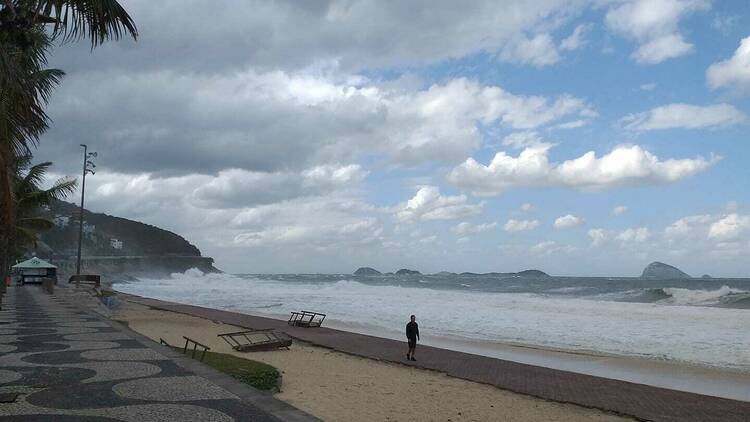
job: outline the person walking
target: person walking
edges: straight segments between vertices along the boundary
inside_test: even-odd
[[[408,341],[408,345],[407,360],[416,361],[414,355],[417,342],[419,339],[419,330],[418,325],[415,320],[415,315],[411,315],[410,321],[406,326],[406,336]]]

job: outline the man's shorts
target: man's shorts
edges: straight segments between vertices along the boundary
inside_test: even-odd
[[[417,342],[416,338],[409,338],[408,341],[408,346],[409,348],[413,348],[416,347]]]

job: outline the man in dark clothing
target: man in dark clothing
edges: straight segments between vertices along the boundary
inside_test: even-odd
[[[406,336],[408,340],[408,345],[407,360],[416,361],[414,354],[417,342],[419,338],[419,332],[418,325],[415,321],[415,315],[411,315],[410,320],[411,320],[406,326]]]

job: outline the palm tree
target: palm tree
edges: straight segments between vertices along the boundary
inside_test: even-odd
[[[19,257],[28,246],[36,247],[39,233],[51,229],[54,223],[48,219],[40,216],[38,212],[41,206],[48,206],[55,200],[61,200],[76,190],[77,180],[67,177],[59,179],[49,188],[45,189],[42,188],[47,172],[53,163],[47,162],[31,165],[31,155],[19,157],[14,182],[14,194],[16,199],[15,216],[15,244],[11,245],[10,252]]]
[[[110,39],[121,39],[125,34],[137,39],[137,30],[132,19],[121,5],[115,0],[0,0],[0,283],[7,274],[9,248],[16,233],[15,210],[17,202],[13,188],[13,174],[18,157],[29,155],[48,126],[49,119],[44,110],[51,93],[63,75],[62,70],[46,69],[47,55],[54,41],[69,42],[88,38],[93,48]]]

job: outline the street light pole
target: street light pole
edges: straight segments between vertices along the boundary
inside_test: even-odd
[[[83,159],[82,186],[80,211],[79,216],[79,231],[77,255],[76,275],[80,275],[81,265],[82,235],[83,237],[83,217],[85,193],[85,182],[87,173],[95,174],[93,168],[97,167],[89,160],[97,156],[97,152],[88,152],[86,144],[79,145],[84,148]],[[76,285],[78,285],[80,281],[76,281]]]

